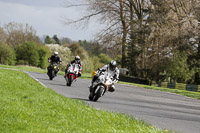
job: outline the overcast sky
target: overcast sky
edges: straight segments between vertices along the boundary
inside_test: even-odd
[[[0,0],[0,26],[2,27],[10,22],[26,23],[33,27],[37,32],[36,34],[41,37],[45,35],[53,36],[55,33],[59,38],[62,37],[67,37],[75,41],[80,40],[91,40],[95,37],[95,33],[96,33],[98,29],[97,30],[98,24],[97,26],[96,22],[91,22],[87,28],[80,28],[70,25],[64,25],[63,22],[63,17],[74,18],[72,19],[77,18],[82,14],[83,10],[79,10],[71,8],[64,8],[65,4],[71,0],[69,0]],[[77,2],[77,0],[72,0],[70,1],[73,2]]]

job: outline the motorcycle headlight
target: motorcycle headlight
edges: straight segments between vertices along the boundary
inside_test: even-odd
[[[54,70],[55,69],[58,67],[54,66]]]
[[[113,83],[109,80],[106,80],[105,83],[107,85],[109,85]]]

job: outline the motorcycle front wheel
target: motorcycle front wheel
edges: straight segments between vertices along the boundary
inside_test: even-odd
[[[56,71],[52,70],[49,75],[49,79],[52,80],[53,80],[53,79],[55,76],[55,72]]]
[[[104,88],[105,87],[102,86],[98,87],[95,91],[95,92],[93,100],[94,101],[96,102],[102,95],[104,90]]]
[[[69,80],[68,78],[67,86],[71,86],[73,79],[73,75],[70,75]]]

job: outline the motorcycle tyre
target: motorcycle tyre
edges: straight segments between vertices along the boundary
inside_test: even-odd
[[[49,74],[49,79],[52,80],[53,80],[54,76],[55,78],[55,73],[53,69]]]
[[[94,95],[93,101],[95,101],[96,102],[101,96],[104,90],[104,87],[101,86],[101,88],[100,86]]]
[[[68,78],[67,86],[71,86],[73,80],[73,76],[71,75],[69,79]]]
[[[90,101],[92,101],[94,97],[93,95],[89,94],[89,97],[88,97]]]

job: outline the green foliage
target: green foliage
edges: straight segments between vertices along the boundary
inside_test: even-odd
[[[13,48],[8,45],[0,43],[0,62],[1,64],[10,65],[14,65],[15,63],[16,56],[15,51],[12,49]]]
[[[94,70],[98,70],[96,69],[100,68],[104,66],[104,64],[100,63],[100,61],[98,57],[99,56],[94,56],[90,59],[92,59],[93,64],[92,64],[94,68]]]
[[[69,47],[72,52],[72,53],[74,56],[79,55],[82,61],[83,60],[88,58],[88,55],[84,48],[81,46],[79,45],[81,44],[75,43],[74,43],[69,46]]]
[[[99,54],[98,56],[100,63],[107,64],[109,64],[112,59],[107,55],[105,54]]]
[[[20,45],[19,44],[16,48],[17,61],[23,60],[28,62],[28,64],[34,66],[38,66],[40,62],[39,59],[40,59],[38,51],[39,50],[37,44],[34,42],[28,42],[24,43]],[[20,63],[19,61],[18,64]]]
[[[82,46],[89,54],[90,55],[96,55],[96,56],[100,54],[101,53],[103,53],[102,49],[101,51],[102,46],[101,46],[96,42],[87,42],[85,39],[84,41],[80,40],[79,41],[80,46]]]
[[[61,43],[58,37],[56,36],[58,35],[55,35],[51,38],[53,39],[55,44],[61,44]]]
[[[53,42],[51,38],[47,35],[45,38],[45,44],[52,44]]]
[[[38,64],[39,67],[44,69],[47,68],[48,64],[49,65],[47,61],[49,56],[51,55],[51,50],[47,47],[41,44],[39,47],[38,53],[39,55],[39,66]]]
[[[187,63],[187,58],[188,58],[186,53],[184,52],[176,51],[174,54],[174,56],[172,60],[168,62],[167,72],[170,77],[177,82],[182,83],[186,83],[191,77],[194,73],[194,71],[189,69],[189,67]]]
[[[84,60],[80,63],[82,63],[83,73],[92,73],[90,72],[94,71],[94,66],[92,60],[90,58],[86,60]]]

